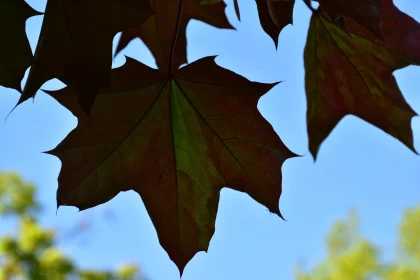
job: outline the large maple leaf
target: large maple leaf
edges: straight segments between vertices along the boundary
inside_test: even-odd
[[[0,85],[21,91],[21,82],[25,72],[31,64],[33,58],[32,53],[25,31],[25,23],[28,18],[40,14],[29,6],[24,0],[0,0],[0,36],[3,40],[0,44]]]
[[[18,103],[19,104],[33,96],[44,83],[53,78],[57,78],[66,84],[74,87],[81,107],[88,113],[99,91],[109,86],[112,60],[112,43],[114,35],[121,31],[139,26],[153,13],[148,1],[128,0],[49,0],[47,6],[39,40],[35,54],[35,62],[31,69],[22,95]]]
[[[191,0],[150,0],[151,5],[156,12],[156,14],[150,17],[141,27],[123,32],[117,47],[116,55],[129,44],[134,39],[141,38],[148,47],[155,58],[158,68],[164,70],[170,67],[176,70],[182,64],[187,63],[186,52],[187,48],[186,29],[187,25],[191,19],[199,20],[219,28],[233,29],[226,17],[224,11],[226,6],[225,2],[217,1],[213,4],[207,4],[215,1]],[[177,32],[177,44],[171,55],[171,46],[175,32]],[[172,65],[168,65],[169,57],[172,57]],[[178,13],[182,14],[178,24]],[[183,1],[182,12],[180,6],[180,1]]]
[[[391,0],[383,0],[384,7],[382,18],[382,32],[384,40],[380,39],[357,24],[349,20],[346,21],[351,37],[347,36],[326,19],[319,15],[312,16],[305,53],[306,89],[308,104],[307,118],[310,150],[315,158],[320,145],[340,120],[349,113],[359,117],[376,126],[399,140],[414,151],[412,133],[410,125],[411,118],[416,114],[406,102],[400,91],[393,75],[393,71],[407,66],[420,64],[420,24],[397,8]]]
[[[78,105],[71,87],[49,94],[75,114],[79,119],[79,125],[57,147],[48,153],[55,155],[62,161],[62,168],[58,181],[57,204],[75,206],[82,210],[109,201],[121,191],[135,190],[142,198],[158,234],[160,242],[182,273],[187,262],[199,251],[207,249],[214,231],[220,190],[225,186],[244,192],[280,216],[279,201],[282,189],[281,166],[285,160],[296,155],[287,149],[268,122],[262,117],[257,108],[258,99],[275,85],[251,82],[240,76],[216,65],[213,58],[206,57],[178,70],[171,79],[167,73],[152,69],[128,57],[125,65],[113,71],[111,88],[101,92],[91,111],[91,118],[87,117]]]

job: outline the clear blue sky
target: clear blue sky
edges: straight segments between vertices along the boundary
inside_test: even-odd
[[[286,161],[283,167],[283,194],[281,200],[281,209],[288,222],[284,222],[246,195],[227,189],[222,190],[215,232],[208,253],[198,253],[185,269],[183,280],[223,280],[240,279],[292,280],[295,263],[305,257],[309,268],[325,257],[324,238],[333,222],[345,216],[350,207],[355,207],[360,212],[362,233],[384,248],[384,258],[393,258],[397,228],[403,209],[420,204],[420,158],[399,142],[378,129],[353,116],[346,117],[323,144],[316,164],[309,153],[305,119],[306,105],[304,86],[303,52],[310,15],[306,7],[298,0],[294,11],[295,25],[286,27],[280,36],[278,52],[269,37],[264,34],[259,24],[254,1],[240,0],[242,23],[238,22],[234,14],[232,0],[228,0],[227,15],[238,31],[220,31],[199,22],[192,22],[188,27],[189,62],[208,55],[218,55],[217,63],[252,80],[263,82],[283,81],[260,100],[259,109],[291,150],[306,156]],[[61,207],[56,217],[55,210],[55,195],[60,164],[58,158],[40,153],[55,147],[76,125],[77,121],[74,116],[46,94],[39,92],[34,103],[28,101],[18,107],[5,122],[3,120],[17,102],[19,94],[15,91],[0,87],[0,170],[16,170],[39,187],[39,198],[46,207],[42,220],[43,225],[64,229],[85,218],[93,220],[93,227],[89,233],[73,239],[65,239],[59,245],[84,268],[113,268],[125,261],[139,262],[149,279],[160,280],[179,279],[178,271],[158,242],[156,233],[140,198],[132,191],[120,194],[109,203],[79,213],[73,207]],[[420,113],[420,100],[418,80],[420,67],[410,67],[396,72],[398,83],[408,102],[416,111]],[[141,41],[137,39],[124,53],[153,66],[154,60]],[[42,15],[27,20],[27,32],[34,50],[39,33]],[[420,21],[420,11],[417,0],[400,0],[395,3],[404,11]],[[412,123],[417,151],[420,151],[420,120],[416,117]],[[27,0],[38,11],[44,11],[46,0]],[[44,84],[44,89],[55,89],[63,85],[55,80]],[[10,229],[11,222],[0,220],[0,233]],[[114,220],[104,219],[104,213],[114,212]],[[123,65],[124,59],[120,54],[114,65]]]

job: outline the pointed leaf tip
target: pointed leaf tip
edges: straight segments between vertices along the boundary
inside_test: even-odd
[[[261,25],[263,29],[272,39],[275,45],[276,49],[278,48],[278,39],[281,32],[286,26],[293,23],[293,13],[295,2],[295,0],[286,1],[264,0],[256,0],[259,17]]]
[[[234,4],[234,8],[238,21],[241,21],[241,17],[239,5],[238,0],[233,0]]]

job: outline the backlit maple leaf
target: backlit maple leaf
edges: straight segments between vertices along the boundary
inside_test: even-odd
[[[407,103],[399,89],[392,71],[411,65],[420,65],[420,24],[410,17],[396,8],[391,0],[383,0],[384,7],[382,18],[382,32],[384,40],[378,38],[359,25],[347,19],[347,24],[351,37],[347,36],[326,19],[318,15],[313,15],[311,22],[305,53],[306,85],[306,92],[308,103],[307,118],[310,150],[315,158],[320,145],[340,120],[349,113],[361,118],[378,127],[399,140],[414,151],[412,132],[410,127],[412,118],[416,114]]]
[[[47,92],[79,118],[78,126],[54,149],[48,153],[55,155],[63,162],[58,181],[57,205],[71,205],[83,210],[108,201],[117,195],[120,191],[135,190],[141,197],[156,229],[160,242],[182,273],[187,262],[199,251],[206,251],[214,231],[220,191],[225,186],[244,192],[280,216],[279,201],[282,190],[281,167],[285,160],[295,155],[284,145],[271,126],[261,115],[257,108],[258,99],[275,85],[251,82],[240,76],[216,65],[213,58],[207,57],[181,68],[169,79],[167,73],[152,69],[128,57],[125,65],[113,71],[111,88],[100,93],[91,112],[91,118],[87,118],[77,104],[73,90],[69,87],[59,91]]]

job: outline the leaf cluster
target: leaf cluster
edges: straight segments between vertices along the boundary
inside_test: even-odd
[[[50,153],[62,160],[62,169],[58,179],[57,204],[75,206],[82,210],[109,201],[121,191],[134,190],[141,196],[156,228],[161,244],[182,272],[189,260],[199,251],[206,251],[213,233],[220,191],[225,186],[246,193],[282,218],[278,205],[282,189],[281,165],[288,159],[296,155],[288,149],[257,109],[258,99],[276,85],[253,82],[217,65],[212,57],[205,57],[185,66],[187,49],[186,28],[191,19],[199,20],[218,28],[233,29],[224,14],[225,2],[215,0],[48,0],[40,37],[33,57],[24,33],[24,23],[27,18],[38,14],[22,0],[0,0],[0,34],[7,39],[0,47],[0,85],[14,88],[22,93],[19,104],[33,97],[43,83],[52,78],[58,78],[68,86],[64,90],[47,93],[78,117],[79,125]],[[308,104],[307,117],[310,150],[315,159],[322,143],[345,115],[353,114],[385,131],[414,151],[410,122],[415,113],[403,98],[392,73],[397,69],[420,64],[420,24],[399,10],[391,0],[318,0],[319,7],[314,9],[311,0],[302,0],[313,11],[304,54],[306,91]],[[284,27],[293,22],[294,0],[256,0],[261,26],[277,45],[278,36]],[[153,69],[128,57],[126,64],[117,69],[111,69],[113,36],[121,30],[122,34],[117,47],[117,54],[136,38],[142,39],[155,58],[159,69]],[[20,89],[20,81],[29,65],[29,76],[24,88]],[[239,2],[234,0],[235,12],[240,19]]]

